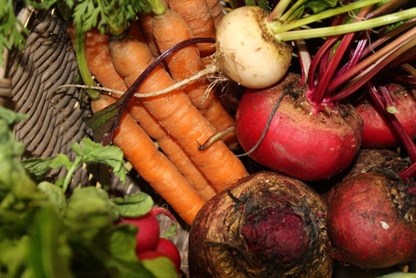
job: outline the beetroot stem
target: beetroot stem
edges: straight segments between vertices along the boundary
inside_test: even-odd
[[[402,46],[406,44],[414,44],[414,38],[416,35],[416,27],[414,27],[408,31],[395,40],[376,52],[372,55],[363,60],[352,68],[347,72],[340,76],[334,79],[329,86],[328,91],[332,93],[342,85],[355,76],[363,74],[359,74],[365,71],[365,69],[371,68],[375,70],[378,67],[372,67],[372,65],[378,64],[382,63],[378,60],[384,59],[389,56],[392,52],[394,52]],[[345,97],[338,94],[330,100],[332,101],[339,100]],[[368,70],[365,74],[369,74]]]
[[[394,114],[387,112],[386,102],[388,102],[385,95],[378,90],[373,84],[369,83],[368,88],[369,86],[369,94],[374,105],[376,109],[380,112],[381,116],[385,118],[387,123],[391,125],[391,127],[395,130],[396,134],[399,138],[400,141],[406,150],[408,155],[412,162],[416,162],[416,146],[413,142],[412,138],[409,135],[405,130],[403,126]],[[389,93],[387,88],[383,88],[388,92]]]
[[[335,73],[341,60],[351,43],[355,35],[354,32],[346,35],[342,38],[341,42],[332,58],[329,63],[329,65],[324,73],[321,80],[319,80],[317,85],[315,89],[311,95],[311,101],[318,104],[322,103],[322,101],[326,94],[326,89],[331,80]]]
[[[364,60],[354,68],[360,67],[363,70],[357,74],[350,82],[346,84],[345,88],[335,95],[327,99],[326,102],[331,103],[339,101],[351,95],[368,82],[377,74],[395,60],[399,58],[404,53],[408,50],[416,46],[416,40],[401,45],[385,55],[374,61],[371,64],[363,63],[367,61]],[[335,89],[330,85],[329,91],[333,92],[336,88]],[[366,64],[367,68],[362,67],[363,64]],[[343,75],[349,75],[349,72]],[[379,55],[374,54],[375,56]]]

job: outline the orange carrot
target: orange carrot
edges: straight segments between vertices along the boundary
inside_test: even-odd
[[[222,5],[220,1],[218,0],[206,0],[207,4],[209,8],[210,13],[213,19],[215,27],[217,27],[219,22],[220,22],[224,15],[224,10]]]
[[[129,112],[146,132],[151,137],[158,143],[160,148],[181,173],[187,178],[193,187],[204,200],[208,200],[215,195],[215,191],[200,171],[189,158],[176,141],[167,134],[166,132],[148,112],[144,106],[137,101],[133,101],[133,105],[129,105]]]
[[[196,37],[210,37],[215,38],[216,29],[215,28],[214,21],[210,13],[209,8],[205,0],[169,0],[168,3],[170,9],[178,13],[185,21],[189,27],[193,36]],[[199,49],[202,57],[204,57],[212,54],[215,52],[215,48],[214,44],[198,44]]]
[[[127,88],[123,79],[117,72],[114,67],[111,61],[111,56],[109,51],[108,46],[110,39],[108,35],[100,34],[98,30],[92,29],[86,33],[85,46],[85,53],[88,67],[91,73],[97,80],[100,84],[106,87],[125,91]]]
[[[124,113],[121,119],[119,126],[114,135],[113,141],[115,145],[121,148],[126,158],[138,172],[142,178],[149,182],[154,190],[171,206],[186,223],[191,224],[198,212],[205,202],[195,191],[189,183],[179,172],[169,159],[157,150],[153,142],[144,131],[136,122],[129,113]],[[102,96],[99,100],[93,101],[92,106],[94,111],[100,110],[114,102],[115,100],[107,96]]]
[[[242,163],[228,148],[223,142],[218,141],[205,151],[200,151],[198,147],[215,133],[215,129],[190,101],[187,95],[181,91],[177,90],[161,96],[143,99],[142,102],[148,110],[160,123],[171,136],[175,138],[189,157],[201,171],[216,190],[218,192],[225,189],[247,175],[247,171]],[[110,42],[110,50],[115,68],[125,79],[126,85],[131,85],[136,79],[147,67],[154,59],[146,42],[143,37],[138,38],[126,37],[120,40],[114,40]],[[162,66],[158,66],[139,87],[138,92],[148,92],[157,91],[173,85],[175,82],[165,70]]]
[[[153,55],[153,56],[157,57],[160,53],[154,37],[152,28],[153,22],[153,15],[151,14],[142,14],[139,19],[141,24],[143,33],[148,43],[150,49]]]
[[[193,103],[217,130],[223,130],[234,125],[234,120],[224,108],[214,92],[209,87],[208,81],[202,79],[189,85],[184,89]],[[193,38],[187,24],[179,14],[172,10],[168,9],[164,14],[154,16],[153,23],[153,35],[161,53],[182,41]],[[169,71],[175,80],[181,80],[194,74],[203,69],[204,65],[199,55],[198,50],[195,45],[190,45],[174,53],[167,61]],[[224,139],[227,143],[236,138],[232,134]],[[175,30],[172,32],[172,25]]]
[[[134,100],[138,107],[131,108],[130,112],[135,120],[137,121],[150,137],[157,141],[161,149],[178,169],[189,181],[203,198],[207,200],[213,196],[215,192],[206,179],[180,147],[153,118],[138,101]],[[95,31],[87,32],[88,39],[85,48],[85,52],[89,69],[99,82],[102,85],[108,88],[126,91],[127,87],[122,77],[116,71],[112,62],[108,46],[109,44],[109,36],[102,35]]]

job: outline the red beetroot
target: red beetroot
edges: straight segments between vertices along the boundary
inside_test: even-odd
[[[199,212],[191,227],[189,235],[189,264],[191,277],[228,278],[245,277],[330,277],[332,273],[332,261],[329,255],[330,246],[326,231],[326,207],[320,196],[303,183],[298,180],[272,172],[258,172],[242,179],[239,183],[215,196],[208,201]]]
[[[407,262],[416,257],[416,229],[415,212],[416,196],[409,193],[409,185],[404,184],[400,179],[381,172],[365,172],[349,176],[330,190],[327,196],[328,204],[328,233],[333,245],[339,253],[341,261],[363,268],[383,268]]]
[[[310,104],[305,97],[306,87],[301,83],[298,75],[290,74],[282,82],[273,87],[259,91],[250,90],[245,92],[239,103],[236,115],[236,132],[238,140],[245,151],[249,151],[259,140],[264,129],[267,128],[267,134],[260,144],[250,156],[259,163],[274,170],[305,181],[313,181],[327,179],[339,173],[348,167],[356,155],[360,147],[362,131],[362,121],[351,105],[334,105],[321,112],[313,112]],[[268,128],[266,124],[274,106],[283,93],[284,95]]]
[[[356,109],[363,121],[363,131],[362,146],[369,148],[387,148],[396,146],[399,144],[399,140],[388,123],[376,110],[368,100],[364,99],[355,105]],[[391,84],[386,88],[388,88],[394,105],[397,110],[395,114],[397,118],[411,138],[416,138],[416,90],[411,90],[397,84]]]

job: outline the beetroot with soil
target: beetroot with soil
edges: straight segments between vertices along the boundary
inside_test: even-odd
[[[328,233],[332,243],[339,254],[339,260],[363,268],[383,268],[408,262],[416,257],[416,226],[415,215],[416,195],[410,191],[414,186],[403,182],[391,169],[379,168],[375,170],[371,170],[350,175],[330,190],[327,196],[328,204]]]
[[[314,108],[305,96],[306,86],[302,84],[298,75],[289,73],[283,81],[274,86],[264,90],[249,90],[245,92],[239,103],[236,115],[236,131],[237,137],[244,150],[248,152],[259,141],[264,130],[268,130],[261,142],[250,155],[257,162],[275,171],[306,181],[314,181],[327,179],[341,172],[348,167],[356,155],[361,145],[362,127],[362,122],[358,115],[351,105],[340,104],[326,107],[321,111],[315,113]],[[278,105],[269,126],[266,125],[275,105]]]
[[[362,146],[368,148],[384,148],[395,147],[399,145],[400,141],[389,122],[372,104],[373,103],[366,98],[364,98],[354,105],[356,109],[363,121],[363,131]],[[392,109],[394,106],[394,114],[403,126],[403,127],[412,139],[416,139],[416,90],[411,88],[407,88],[398,84],[389,84],[385,87],[388,92],[390,98]]]
[[[329,255],[330,246],[326,231],[326,207],[320,196],[303,183],[298,180],[272,172],[258,172],[243,179],[238,183],[227,190],[218,194],[208,201],[200,211],[191,227],[189,237],[189,263],[191,277],[295,277],[330,277],[332,270],[332,261]]]

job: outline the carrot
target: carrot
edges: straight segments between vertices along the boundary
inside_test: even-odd
[[[129,113],[123,113],[119,126],[114,135],[113,142],[116,146],[120,147],[126,158],[138,172],[144,180],[148,181],[152,187],[178,214],[186,223],[191,224],[200,208],[204,205],[205,201],[198,195],[189,183],[165,155],[158,151],[153,142],[145,132],[136,122]],[[114,102],[115,100],[107,96],[103,96],[99,99],[92,102],[93,111],[97,111],[102,109]]]
[[[215,28],[214,21],[210,13],[209,8],[205,0],[169,0],[168,3],[170,9],[178,13],[185,21],[189,27],[194,37],[210,37],[215,38],[216,29]],[[209,56],[215,52],[215,48],[213,44],[197,44],[199,49],[202,57]]]
[[[218,131],[223,130],[234,125],[234,120],[224,108],[214,92],[209,89],[208,81],[201,79],[200,81],[196,81],[184,88],[192,102]],[[191,39],[192,35],[187,24],[179,14],[169,8],[164,14],[154,16],[153,23],[153,35],[160,51],[163,52],[182,41]],[[174,53],[167,61],[169,71],[174,79],[178,81],[188,77],[203,69],[204,64],[200,58],[198,50],[195,45],[190,45]],[[235,138],[232,134],[224,139],[228,143],[236,140]],[[172,31],[172,26],[174,26],[175,32]]]
[[[148,43],[150,49],[153,55],[153,56],[157,57],[160,53],[154,37],[152,28],[153,22],[153,15],[151,14],[142,14],[139,19],[141,24],[143,33]]]
[[[223,7],[220,1],[218,0],[206,0],[207,4],[209,8],[210,13],[213,19],[215,27],[217,27],[219,22],[220,22],[224,15],[224,12]]]
[[[160,148],[181,173],[186,177],[193,187],[204,200],[208,200],[216,194],[214,190],[200,171],[200,170],[196,168],[194,164],[174,139],[170,137],[162,127],[158,125],[157,121],[151,116],[143,105],[137,101],[133,101],[133,105],[129,105],[129,112],[133,117],[146,132],[151,137],[158,142]]]
[[[148,110],[159,122],[171,136],[175,138],[189,157],[201,171],[218,193],[248,174],[242,163],[228,148],[223,142],[218,141],[205,151],[200,151],[198,147],[215,133],[215,129],[190,101],[188,97],[184,92],[177,90],[161,96],[143,99],[142,102]],[[116,69],[125,79],[126,85],[131,85],[136,79],[147,67],[154,59],[146,42],[142,36],[138,38],[126,37],[120,40],[114,40],[110,42],[110,49],[113,63]],[[139,87],[137,93],[157,91],[173,85],[175,82],[162,66],[158,66]]]
[[[111,56],[109,51],[108,46],[110,39],[109,35],[100,34],[98,30],[92,29],[86,33],[85,48],[85,54],[87,62],[88,67],[91,73],[101,85],[109,88],[123,90],[124,92],[127,88],[123,79],[117,72],[114,67],[111,61]]]
[[[134,119],[138,122],[148,135],[158,142],[159,146],[166,155],[178,169],[189,181],[201,196],[207,200],[213,196],[215,192],[203,175],[195,166],[189,158],[179,146],[154,119],[142,105],[135,101],[138,106],[129,110]],[[91,31],[87,33],[87,39],[85,47],[85,51],[88,67],[100,84],[108,88],[126,91],[127,87],[122,77],[117,73],[111,60],[111,56],[108,48],[109,42],[109,37],[101,34],[95,31]]]

